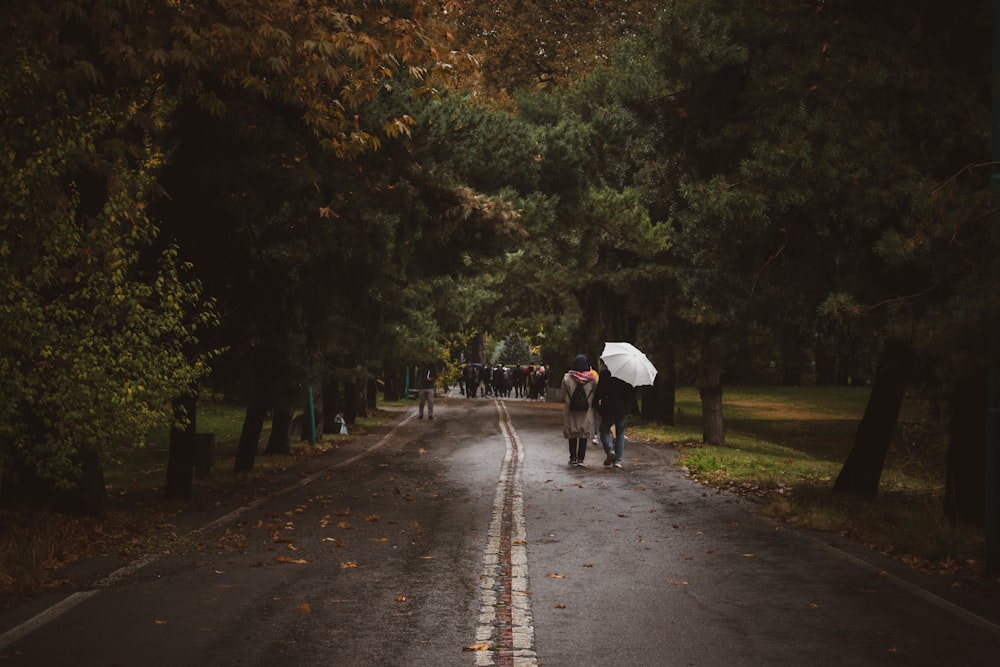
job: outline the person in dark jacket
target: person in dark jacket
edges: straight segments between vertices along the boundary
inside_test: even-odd
[[[424,415],[425,403],[427,408],[427,413],[428,419],[433,420],[435,387],[437,379],[437,369],[436,364],[430,363],[422,367],[418,374],[417,378],[418,400],[418,419],[423,419]]]
[[[599,380],[594,399],[600,416],[599,437],[606,454],[604,465],[622,468],[625,433],[629,419],[628,410],[634,398],[634,387],[612,375],[602,360],[600,367]],[[615,427],[615,436],[612,442],[611,426]]]

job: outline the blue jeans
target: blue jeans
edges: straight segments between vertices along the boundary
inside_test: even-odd
[[[600,427],[600,437],[601,443],[605,451],[609,453],[612,451],[612,443],[616,461],[620,463],[623,459],[623,455],[625,432],[629,419],[627,414],[618,418],[611,416],[602,416]],[[610,431],[613,424],[615,428],[615,436],[613,444],[612,442]]]

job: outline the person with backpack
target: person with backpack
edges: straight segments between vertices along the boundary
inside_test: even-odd
[[[569,444],[570,455],[569,466],[583,466],[587,447],[591,437],[593,425],[592,401],[597,384],[592,373],[589,358],[581,353],[574,358],[571,370],[567,371],[563,378],[562,385],[564,396],[564,424],[563,433]]]

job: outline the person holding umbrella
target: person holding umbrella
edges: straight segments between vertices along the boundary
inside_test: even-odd
[[[601,416],[599,431],[600,439],[606,454],[604,465],[622,468],[625,433],[629,419],[628,408],[634,401],[634,387],[653,384],[657,371],[643,353],[629,343],[608,342],[600,359],[601,368],[594,401]],[[615,428],[615,436],[613,444],[610,433],[612,424]]]

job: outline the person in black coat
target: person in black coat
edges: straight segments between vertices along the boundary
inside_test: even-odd
[[[604,465],[622,468],[625,433],[629,420],[628,409],[633,401],[634,387],[612,375],[602,360],[600,367],[599,380],[594,399],[600,416],[599,437],[606,454]],[[615,436],[613,442],[611,436],[611,426],[615,427]]]
[[[430,363],[423,366],[420,370],[417,377],[418,400],[418,419],[424,419],[424,409],[426,403],[428,419],[433,420],[435,390],[437,378],[437,368],[435,363]]]

